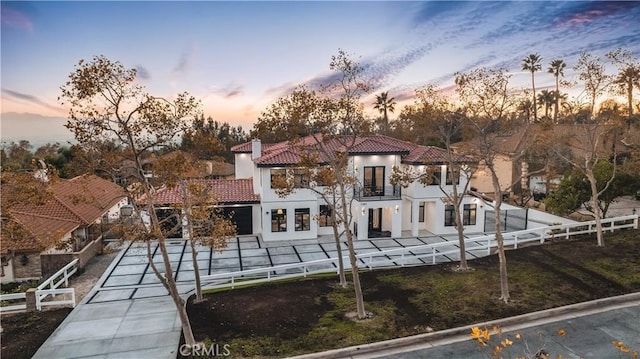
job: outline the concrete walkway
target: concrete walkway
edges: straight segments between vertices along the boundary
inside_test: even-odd
[[[33,358],[176,358],[181,332],[181,325],[173,303],[148,264],[146,244],[134,243],[125,246],[111,264],[91,291],[68,316],[40,348]],[[255,236],[234,238],[221,253],[204,247],[198,247],[197,261],[202,275],[243,270],[336,257],[335,245],[332,238],[286,242],[265,243]],[[186,296],[193,291],[194,269],[189,243],[182,240],[169,241],[167,246],[179,291]],[[426,236],[397,239],[380,239],[355,242],[356,252],[366,253],[395,248],[442,242],[451,242],[449,249],[457,247],[457,236]],[[468,251],[468,259],[486,255],[486,251]],[[151,249],[157,264],[162,261],[156,244]],[[458,261],[457,255],[447,257],[441,256],[442,261]],[[414,264],[427,264],[424,260],[416,259]]]
[[[172,358],[176,358],[181,332],[181,326],[173,303],[168,295],[151,298],[138,298],[100,303],[91,301],[105,284],[131,246],[127,246],[122,249],[91,291],[75,308],[37,351],[33,358],[49,359],[54,358]]]

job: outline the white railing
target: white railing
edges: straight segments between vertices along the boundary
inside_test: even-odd
[[[74,309],[76,304],[75,295],[75,288],[58,288],[56,289],[49,289],[37,290],[35,295],[36,301],[36,308],[41,311],[43,306],[64,305],[71,304]],[[47,296],[51,296],[51,300],[44,301]],[[62,299],[55,300],[57,296],[62,296]],[[70,295],[67,298],[66,295]]]
[[[297,263],[203,276],[200,281],[208,288],[234,288],[239,285],[248,285],[324,273],[338,272],[337,258],[329,258],[312,261]],[[410,260],[415,263],[415,259],[428,259],[427,263],[436,264],[439,257],[460,253],[458,248],[454,246],[457,242],[443,242],[357,254],[356,256],[360,263],[359,268],[369,268],[396,265],[404,266]],[[525,243],[532,242],[543,243],[547,240],[558,238],[568,238],[573,235],[587,234],[596,232],[595,221],[570,223],[503,233],[504,246],[515,248]],[[494,234],[465,239],[465,251],[484,251],[488,256],[497,246]],[[632,228],[638,229],[638,214],[618,217],[602,219],[602,224],[605,230],[612,232],[619,229]],[[345,263],[349,260],[348,256],[343,256]],[[445,249],[452,246],[456,248]]]
[[[16,300],[20,299],[23,301],[18,303],[4,306],[0,306],[0,312],[19,311],[26,309],[26,295],[23,291],[22,293],[4,294],[0,294],[0,301],[12,300]]]
[[[71,276],[76,273],[78,269],[77,264],[79,260],[74,259],[38,286],[35,293],[35,304],[37,309],[41,310],[42,306],[65,304],[71,304],[74,308],[76,303],[75,298],[75,292],[74,288],[58,288],[63,284],[67,287]],[[0,306],[0,312],[4,312],[22,310],[26,310],[27,306],[27,300],[26,293],[4,294],[0,295],[0,301],[21,299],[25,302],[11,305]],[[68,294],[72,295],[70,299],[54,300],[44,300],[49,296],[54,299],[59,295],[64,296]]]
[[[80,261],[76,258],[70,262],[50,277],[37,287],[38,290],[43,290],[48,287],[48,289],[55,289],[59,287],[63,282],[65,287],[68,286],[69,278],[78,271],[78,267],[75,265]]]

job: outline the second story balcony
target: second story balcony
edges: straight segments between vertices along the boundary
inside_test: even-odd
[[[373,201],[392,200],[401,199],[401,186],[394,186],[390,185],[388,186],[356,186],[354,189],[354,196],[356,200],[361,201]]]

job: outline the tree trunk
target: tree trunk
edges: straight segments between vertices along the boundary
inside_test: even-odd
[[[354,288],[355,294],[357,315],[358,319],[366,319],[366,313],[364,303],[363,294],[359,277],[359,270],[356,255],[353,244],[353,236],[350,229],[347,229],[346,232],[347,241],[349,248],[349,256],[351,267],[352,273],[352,277]]]
[[[557,124],[558,124],[559,101],[559,79],[557,75],[556,77],[556,89],[555,93],[554,110],[554,123]]]
[[[633,113],[633,84],[630,79],[628,84],[627,85],[627,92],[628,108],[628,112],[627,129],[629,130],[631,127],[631,120]]]
[[[197,251],[195,247],[195,242],[193,226],[191,212],[191,203],[189,194],[187,191],[187,186],[186,181],[182,181],[182,194],[184,201],[184,210],[186,214],[187,220],[187,224],[189,235],[189,241],[190,245],[195,278],[196,301],[200,303],[203,299],[200,276],[199,271],[199,266],[197,260]]]
[[[165,276],[167,283],[167,288],[178,312],[186,345],[193,345],[196,343],[190,324],[184,301],[177,290],[177,288],[173,274],[171,265],[166,246],[165,239],[158,239],[159,246],[163,259],[165,267]]]
[[[465,270],[465,271],[469,269],[466,257],[466,245],[464,235],[464,229],[462,223],[460,223],[459,204],[455,207],[459,207],[456,211],[456,226],[459,243],[460,258],[459,267],[460,270]]]
[[[151,229],[150,233],[157,234],[158,238],[156,238],[163,260],[165,269],[164,276],[154,267],[154,272],[169,293],[173,301],[179,316],[186,344],[191,345],[195,344],[195,339],[191,328],[189,319],[186,310],[185,303],[177,289],[170,260],[166,246],[165,238],[160,225],[153,203],[154,198],[151,193],[151,186],[145,179],[144,186],[144,190],[147,197],[147,208],[149,212]],[[153,264],[153,258],[150,252],[148,252],[148,259],[150,264]]]
[[[531,72],[532,82],[533,100],[533,106],[534,118],[534,122],[537,122],[537,103],[535,87],[534,72],[534,71]]]
[[[349,219],[349,210],[347,207],[346,192],[343,180],[339,180],[340,186],[340,195],[342,215],[343,219],[349,252],[349,256],[352,274],[352,278],[354,287],[356,303],[357,315],[358,319],[366,319],[366,313],[364,305],[363,293],[361,288],[361,284],[359,279],[358,264],[353,243],[353,235],[350,228],[351,222]]]
[[[495,195],[495,224],[494,228],[495,232],[495,236],[498,248],[500,279],[500,283],[501,295],[499,299],[506,303],[508,303],[510,299],[507,266],[507,261],[504,246],[504,240],[502,235],[500,211],[502,202],[502,195],[497,175],[494,170],[490,167]]]
[[[201,280],[199,270],[199,266],[197,260],[197,255],[198,253],[196,249],[194,239],[190,238],[189,242],[191,247],[193,267],[194,268],[195,282],[196,298],[196,302],[200,302],[203,301],[203,297],[201,284]],[[189,232],[191,236],[191,232]]]
[[[597,246],[604,247],[603,231],[601,219],[602,219],[601,213],[599,205],[599,196],[597,188],[597,183],[595,177],[591,168],[587,166],[586,175],[589,181],[592,194],[592,203],[596,225]]]
[[[460,208],[460,199],[458,193],[456,184],[459,180],[459,174],[458,179],[454,178],[452,182],[453,185],[452,200],[454,208],[455,219],[455,223],[458,237],[460,253],[459,270],[469,270],[466,257],[466,247],[464,235],[464,230],[462,218],[462,214]],[[456,177],[453,173],[451,177]]]
[[[348,284],[347,285],[346,277],[344,269],[344,263],[341,245],[340,237],[339,232],[337,226],[335,215],[335,208],[332,213],[333,224],[332,225],[335,241],[338,259],[339,284],[342,288],[346,288]]]

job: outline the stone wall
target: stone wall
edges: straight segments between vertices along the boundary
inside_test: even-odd
[[[31,253],[27,254],[17,254],[13,259],[13,270],[14,280],[18,281],[34,279],[38,279],[42,276],[41,267],[41,259],[39,253]]]
[[[92,241],[88,244],[79,252],[74,252],[73,254],[74,258],[78,258],[79,260],[78,266],[81,268],[84,268],[90,260],[102,251],[103,247],[102,236]]]
[[[48,278],[70,262],[76,258],[79,260],[77,266],[80,268],[84,268],[91,259],[99,253],[101,252],[103,245],[101,237],[90,242],[79,252],[67,253],[46,254],[42,254],[42,276],[44,279]]]
[[[73,253],[53,253],[51,254],[42,254],[41,257],[42,278],[46,279],[48,278],[70,262],[74,259]]]

